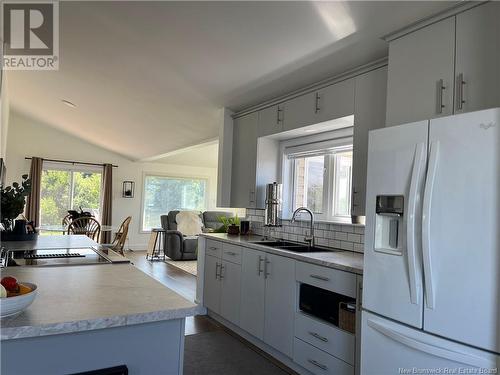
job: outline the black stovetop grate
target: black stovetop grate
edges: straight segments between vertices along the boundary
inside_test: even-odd
[[[41,259],[60,258],[79,258],[84,257],[86,256],[79,253],[50,253],[48,254],[26,254],[24,255],[24,259]]]

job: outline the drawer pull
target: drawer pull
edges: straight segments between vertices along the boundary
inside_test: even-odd
[[[327,277],[319,275],[311,274],[310,277],[316,279],[323,281],[329,281],[331,280]]]
[[[320,363],[315,360],[311,359],[308,359],[308,362],[317,367],[325,371],[329,369],[328,368],[327,366]]]
[[[218,248],[216,247],[209,247],[209,250],[218,250]]]
[[[319,340],[325,342],[325,343],[329,341],[327,338],[322,336],[315,332],[309,332],[310,335]]]
[[[236,253],[231,251],[227,251],[226,254],[233,256],[236,256],[238,254]]]

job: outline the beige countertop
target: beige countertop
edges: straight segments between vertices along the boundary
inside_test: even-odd
[[[201,313],[202,308],[179,295],[130,264],[107,264],[103,265],[69,266],[65,267],[29,267],[7,268],[1,270],[1,276],[12,276],[21,281],[35,283],[38,287],[38,295],[32,305],[19,315],[0,319],[1,332],[0,339],[4,340],[75,332],[138,324],[150,322],[183,318]]]
[[[318,252],[310,253],[299,253],[270,247],[263,244],[254,243],[262,240],[262,236],[252,235],[238,236],[216,233],[205,233],[201,235],[206,238],[225,242],[234,243],[247,247],[252,248],[270,253],[292,258],[300,261],[350,272],[363,275],[363,254],[355,252],[336,249],[332,249],[333,251]]]

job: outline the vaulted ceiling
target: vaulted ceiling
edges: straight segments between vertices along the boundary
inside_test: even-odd
[[[8,73],[11,104],[15,109],[81,138],[135,160],[148,158],[216,138],[218,134],[219,110],[224,106],[237,110],[387,55],[387,44],[379,38],[390,32],[451,6],[451,2],[382,2],[376,1],[298,2],[229,2],[148,2],[116,1],[104,2],[60,1],[60,69],[56,71],[12,71]],[[76,109],[63,105],[62,99],[76,103]]]

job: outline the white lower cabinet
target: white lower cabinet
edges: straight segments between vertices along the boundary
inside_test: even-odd
[[[244,249],[242,257],[241,294],[241,302],[240,327],[260,340],[264,340],[265,298],[265,293],[266,281],[263,275],[266,253],[249,249]]]
[[[291,358],[293,351],[294,321],[296,302],[295,260],[275,255],[267,254],[266,257],[265,276],[266,280],[265,303],[265,317],[264,342]]]
[[[299,312],[296,314],[295,325],[295,336],[301,340],[310,344],[354,366],[355,354],[355,337],[352,333],[345,331]]]
[[[221,295],[220,291],[221,287],[219,279],[219,272],[220,262],[219,258],[212,256],[208,255],[207,251],[205,259],[204,286],[204,305],[209,309],[217,313],[220,313],[220,305]]]
[[[209,309],[287,357],[300,366],[314,374],[354,375],[356,343],[355,335],[323,321],[298,311],[298,283],[305,283],[355,298],[359,298],[356,288],[356,275],[346,272],[309,264],[289,258],[232,244],[215,241],[207,241],[207,247],[205,263],[204,305]]]
[[[242,261],[241,306],[240,327],[254,336],[262,340],[267,344],[289,357],[292,357],[293,345],[294,316],[296,301],[295,295],[296,291],[295,278],[295,261],[291,259],[245,248]]]
[[[297,338],[294,339],[294,352],[293,361],[313,373],[318,375],[322,374],[331,375],[354,375],[354,367],[339,359]]]
[[[207,308],[223,317],[234,324],[239,324],[240,310],[240,301],[241,283],[241,266],[207,254],[205,258],[204,296],[204,304]]]
[[[221,281],[221,290],[220,313],[224,318],[235,324],[239,324],[240,316],[240,304],[239,302],[241,290],[241,267],[240,265],[229,262],[223,260],[221,263],[220,277]]]

